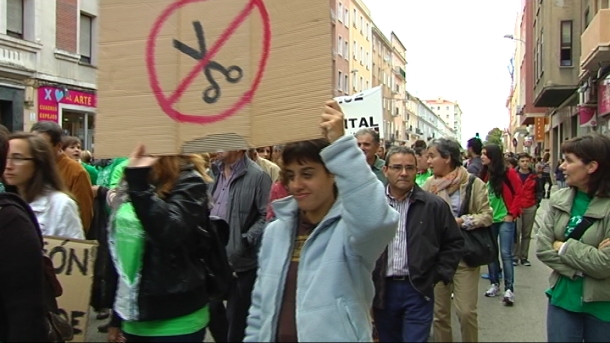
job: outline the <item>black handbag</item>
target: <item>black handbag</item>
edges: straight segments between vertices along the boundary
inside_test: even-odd
[[[465,241],[463,259],[465,263],[471,267],[476,267],[489,264],[496,260],[499,252],[498,243],[493,237],[492,232],[490,227],[484,227],[471,230],[461,230]],[[469,205],[472,194],[473,183],[477,177],[471,174],[469,178],[464,199],[461,207],[460,216],[469,213]]]

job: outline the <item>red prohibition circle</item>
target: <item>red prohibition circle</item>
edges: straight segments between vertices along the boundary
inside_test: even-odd
[[[163,25],[173,13],[186,5],[207,0],[179,0],[168,6],[155,21],[147,39],[146,48],[146,61],[149,83],[155,97],[162,110],[174,121],[198,124],[209,124],[229,118],[251,101],[259,86],[265,71],[269,55],[271,43],[271,31],[269,14],[262,0],[249,0],[245,7],[210,48],[204,58],[200,60],[184,80],[180,83],[175,91],[169,96],[165,96],[158,77],[155,64],[156,40]],[[250,89],[246,91],[236,103],[219,114],[209,115],[184,114],[172,108],[179,98],[200,73],[202,69],[218,52],[239,27],[251,14],[255,8],[260,14],[263,24],[263,46],[262,53],[255,76]]]

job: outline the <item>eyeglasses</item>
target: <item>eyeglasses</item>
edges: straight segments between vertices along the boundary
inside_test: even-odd
[[[394,172],[401,172],[403,169],[407,171],[408,172],[412,172],[416,170],[416,166],[412,165],[392,165],[387,167]]]
[[[34,158],[28,157],[9,157],[8,156],[7,161],[11,161],[13,165],[18,166],[23,166],[28,161],[34,160]]]

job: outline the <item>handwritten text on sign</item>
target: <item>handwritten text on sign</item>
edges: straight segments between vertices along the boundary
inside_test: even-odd
[[[383,107],[382,88],[379,86],[351,96],[336,97],[334,100],[338,102],[342,109],[345,117],[345,128],[346,134],[355,134],[359,129],[368,128],[376,129],[379,133],[381,139],[387,138],[384,131],[383,118]]]
[[[55,237],[44,237],[44,253],[52,260],[57,277],[63,288],[63,295],[57,299],[61,314],[65,317],[72,326],[74,331],[74,337],[73,342],[85,342],[86,338],[86,332],[88,325],[88,315],[89,303],[93,278],[94,264],[97,244],[91,241],[73,240]]]

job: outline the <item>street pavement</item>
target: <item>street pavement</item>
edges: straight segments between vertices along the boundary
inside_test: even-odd
[[[501,297],[489,298],[484,297],[484,292],[489,286],[489,281],[481,278],[479,285],[478,317],[479,321],[479,341],[484,342],[546,342],[546,312],[547,300],[544,292],[548,286],[548,280],[551,270],[540,262],[535,255],[536,240],[534,235],[538,227],[535,223],[530,250],[530,260],[533,266],[529,267],[520,265],[515,268],[515,304],[511,307],[504,306],[501,302]],[[105,322],[95,320],[95,315],[92,311],[90,317],[87,342],[106,342],[106,335],[98,333],[97,326]],[[544,199],[536,215],[536,222],[540,223],[548,205],[548,200]],[[460,342],[459,324],[454,314],[452,322],[453,328],[454,342]],[[205,342],[213,342],[208,331]],[[482,266],[481,273],[487,273],[487,268]]]

